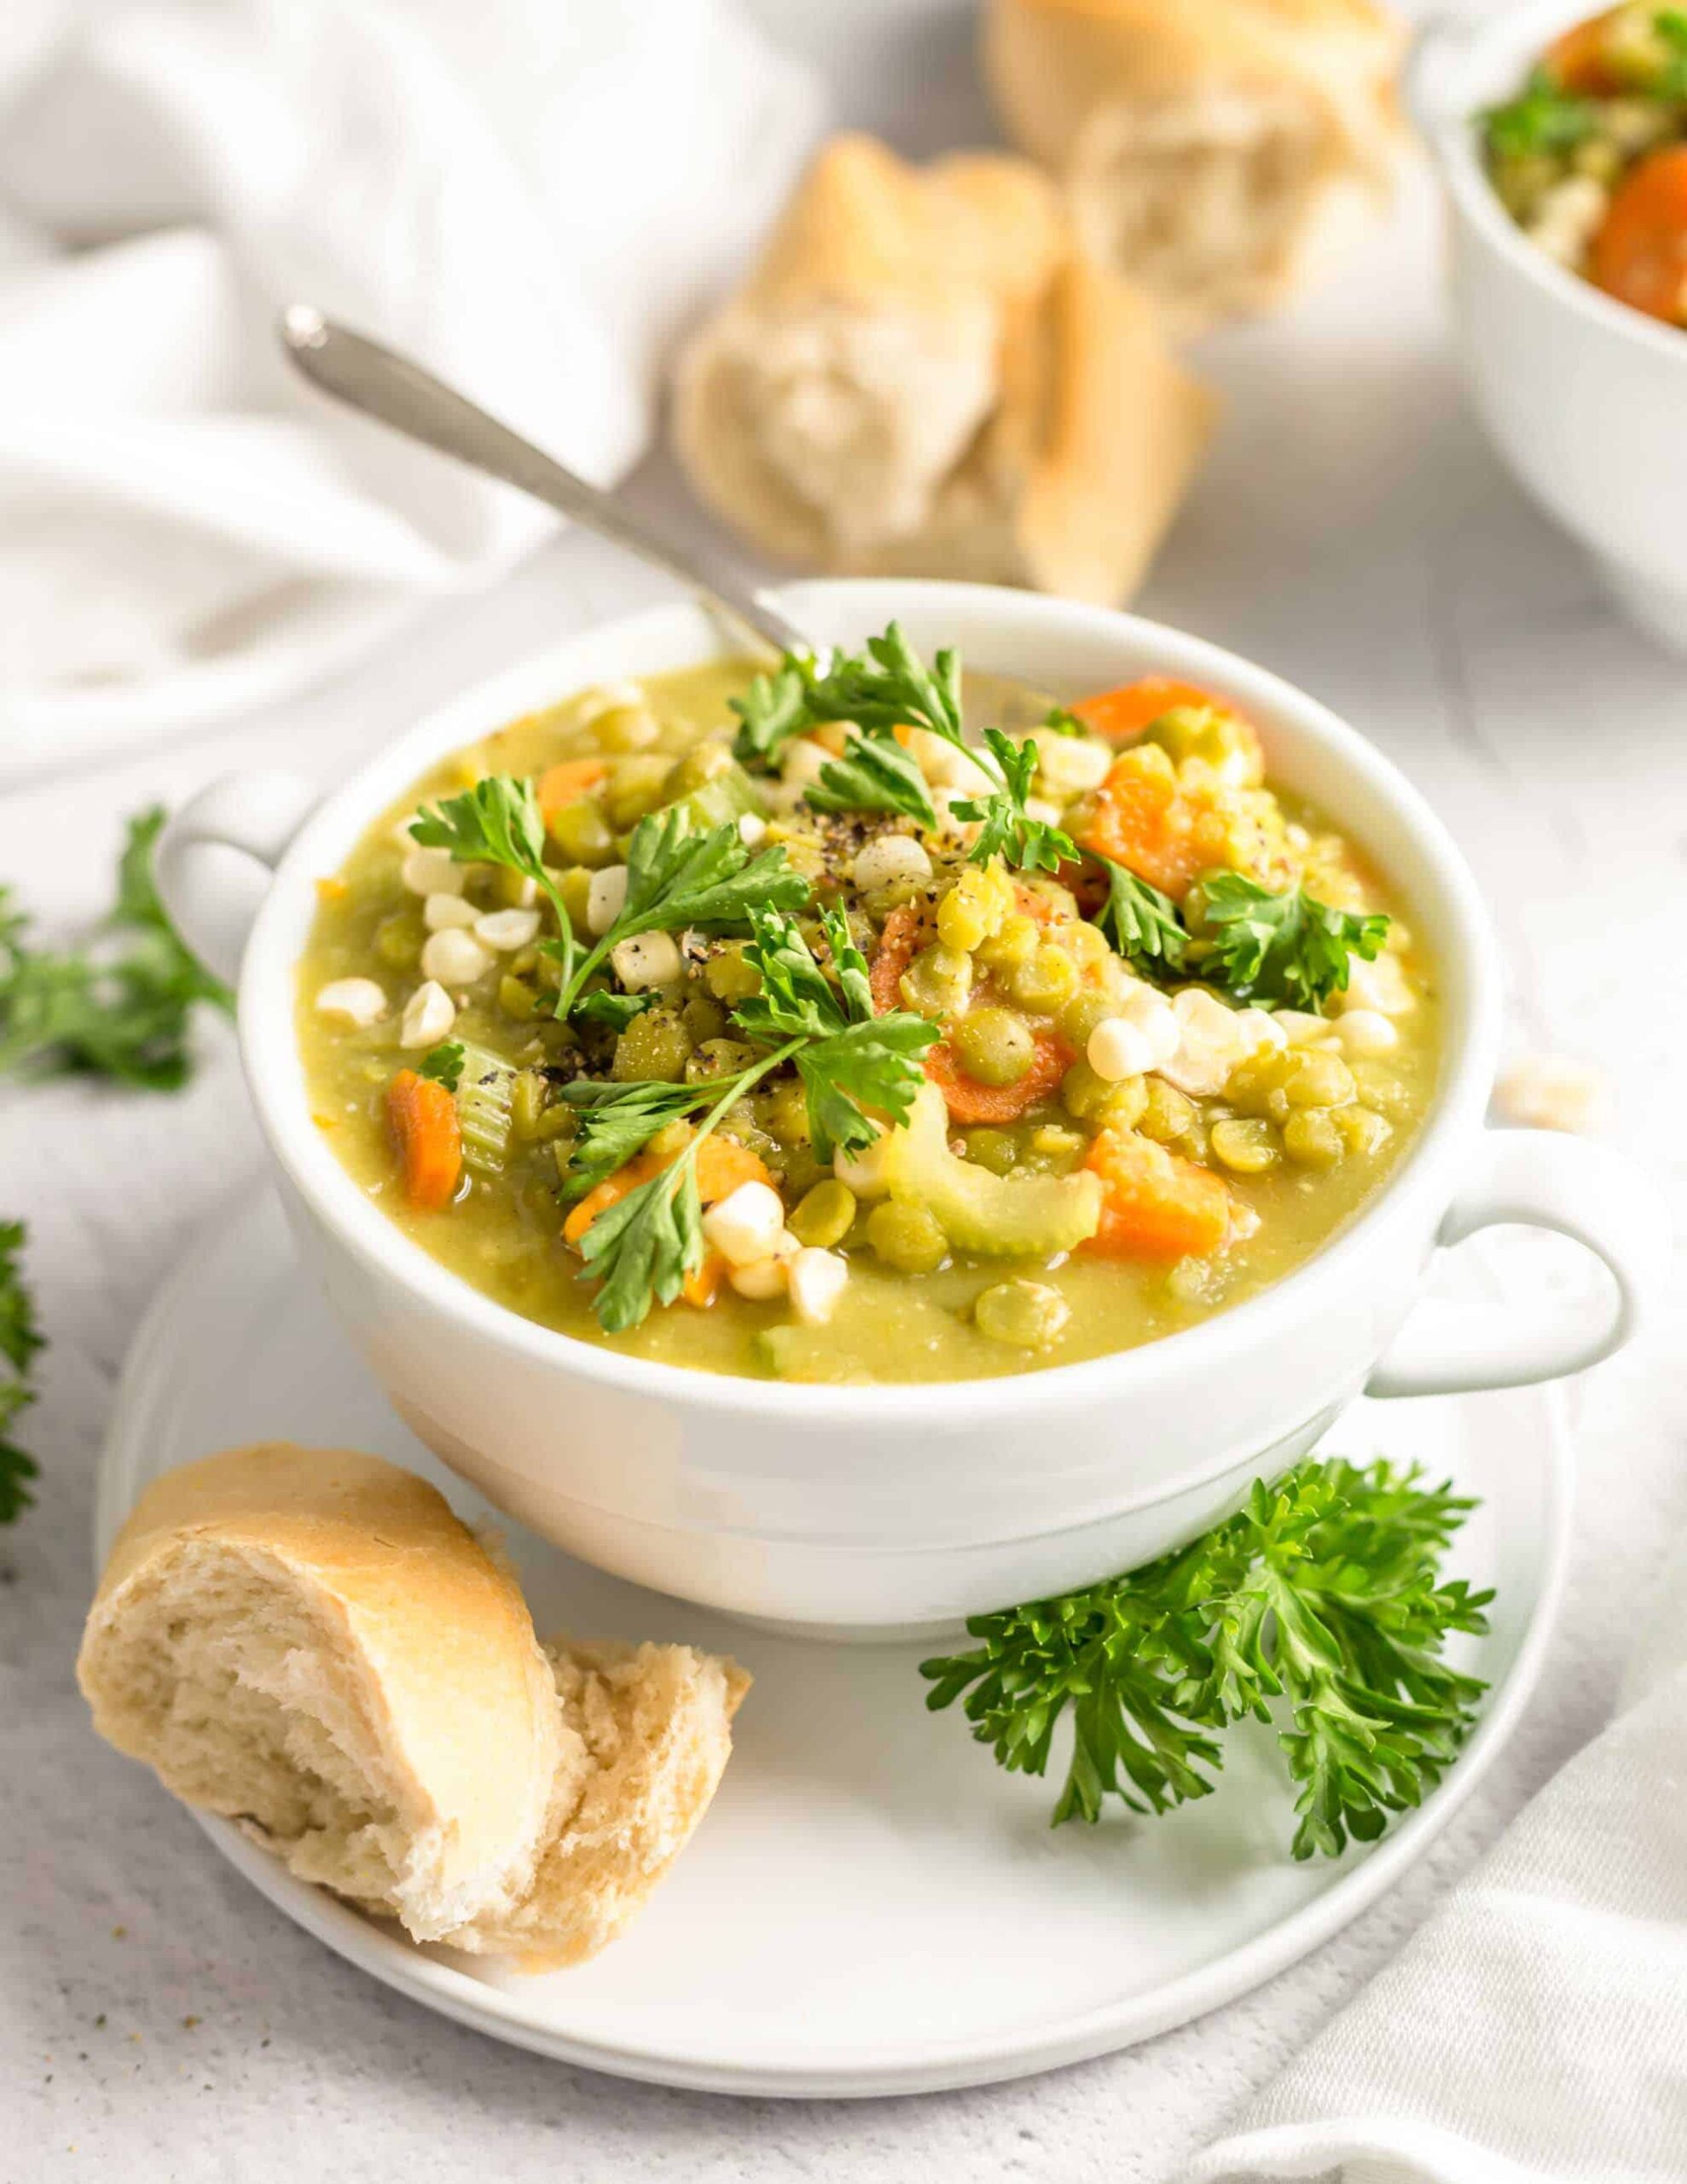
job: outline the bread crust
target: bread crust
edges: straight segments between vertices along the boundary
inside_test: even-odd
[[[698,492],[733,526],[775,557],[852,573],[960,574],[1113,603],[1133,590],[1171,518],[1210,433],[1212,404],[1166,351],[1146,305],[1111,272],[1081,263],[1057,189],[1025,161],[994,154],[961,154],[914,169],[872,141],[849,136],[822,149],[750,278],[685,347],[675,377],[675,444]],[[878,459],[802,468],[781,444],[781,404],[822,403],[844,386],[846,423]],[[946,400],[954,406],[945,436],[940,417]]]
[[[1394,88],[1403,37],[1395,20],[1365,0],[988,0],[983,37],[985,72],[1010,139],[1062,179],[1085,246],[1125,273],[1147,280],[1174,323],[1186,330],[1230,311],[1271,309],[1305,286],[1386,200],[1405,136]],[[1277,155],[1257,243],[1238,234],[1236,264],[1218,284],[1203,284],[1198,266],[1180,282],[1172,247],[1159,267],[1109,248],[1109,198],[1120,169],[1151,159],[1157,131],[1180,117],[1197,144],[1205,115],[1213,116],[1214,148],[1252,105],[1262,132],[1284,129],[1293,157]]]
[[[183,1789],[162,1759],[155,1725],[136,1700],[128,1623],[142,1605],[217,1557],[294,1592],[339,1657],[369,1750],[379,1754],[403,1832],[438,1841],[438,1863],[426,1882],[436,1917],[417,1899],[388,1906],[424,1929],[453,1922],[528,1880],[553,1809],[562,1748],[551,1676],[519,1589],[424,1479],[357,1452],[266,1443],[219,1454],[165,1473],[143,1492],[113,1546],[89,1615],[76,1670],[99,1732],[120,1750],[154,1765],[169,1787]],[[226,1812],[239,1809],[237,1799],[202,1794],[194,1800]]]
[[[516,1578],[425,1480],[379,1459],[353,1452],[262,1443],[177,1468],[148,1487],[118,1536],[90,1608],[76,1670],[100,1733],[190,1803],[237,1818],[299,1874],[400,1920],[415,1937],[524,1957],[530,1969],[581,1960],[612,1940],[648,1896],[705,1811],[731,1752],[730,1723],[750,1680],[735,1664],[681,1647],[557,1641],[542,1650]],[[239,1742],[242,1706],[258,1703],[269,1742],[258,1759]]]

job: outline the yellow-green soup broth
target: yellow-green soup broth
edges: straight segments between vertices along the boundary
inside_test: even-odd
[[[339,874],[327,876],[298,979],[297,1029],[314,1119],[349,1175],[417,1245],[477,1290],[535,1322],[626,1353],[710,1371],[805,1380],[934,1381],[1007,1374],[1093,1358],[1196,1324],[1290,1272],[1341,1229],[1401,1157],[1433,1097],[1439,1050],[1435,975],[1386,881],[1314,811],[1264,782],[1257,736],[1219,700],[1180,690],[1162,712],[1127,691],[1064,712],[1010,682],[966,678],[966,734],[996,726],[1035,757],[1013,807],[1085,850],[1050,871],[981,839],[1000,778],[942,732],[867,728],[915,766],[933,824],[909,811],[812,808],[861,730],[830,718],[760,748],[729,709],[755,671],[730,661],[580,694],[442,762],[370,827]],[[846,1039],[808,1043],[819,1091],[786,1059],[711,1117],[710,1093],[761,1067],[779,1042],[753,1027],[768,974],[742,919],[626,935],[585,982],[588,1013],[559,1021],[559,918],[570,918],[576,973],[619,908],[635,829],[678,808],[667,845],[716,836],[728,865],[778,851],[792,924]],[[665,1303],[622,1267],[616,1314],[637,1322],[605,1332],[603,1282],[581,1256],[593,1219],[687,1163],[702,1188],[685,1292]],[[409,828],[490,776],[531,798],[544,879],[437,847],[418,857]],[[883,1024],[927,1045],[899,1065],[907,1126],[855,1151],[816,1149],[815,1101],[855,1086],[861,1044]],[[683,1107],[581,1205],[583,1104],[643,1086]],[[851,996],[832,944],[841,912],[861,967]],[[877,1129],[888,1079],[868,1072],[855,1112]],[[1140,940],[1145,906],[1170,918],[1169,956]],[[1313,997],[1296,979],[1335,961],[1348,979]]]

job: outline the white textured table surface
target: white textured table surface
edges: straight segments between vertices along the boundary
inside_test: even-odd
[[[113,2169],[152,2180],[434,2177],[478,2169],[509,2180],[847,2178],[1170,2179],[1183,2153],[1329,2017],[1604,1714],[1645,1579],[1687,1515],[1682,1296],[1661,1335],[1574,1391],[1586,1490],[1570,1600],[1547,1676],[1515,1743],[1428,1859],[1392,1897],[1295,1971],[1227,2010],[1130,2053],[1000,2089],[896,2102],[789,2106],[656,2092],[547,2064],[432,2018],[328,1955],[250,1892],[148,1778],[96,1744],[70,1670],[89,1589],[91,1472],[114,1376],[138,1315],[220,1190],[256,1156],[233,1058],[217,1026],[200,1080],[183,1098],[147,1102],[74,1086],[0,1094],[0,1213],[31,1223],[31,1270],[53,1345],[26,1438],[43,1459],[39,1507],[0,1541],[0,2178],[33,2183]],[[1518,497],[1463,409],[1438,323],[1433,216],[1421,178],[1369,266],[1294,318],[1213,344],[1206,363],[1229,393],[1224,435],[1140,606],[1250,654],[1315,691],[1377,739],[1429,796],[1461,839],[1489,896],[1508,953],[1517,1043],[1582,1053],[1609,1068],[1619,1090],[1618,1135],[1651,1162],[1678,1216],[1687,1199],[1687,984],[1671,915],[1687,892],[1687,671],[1632,636],[1608,609],[1577,553]],[[562,630],[659,595],[661,586],[584,540],[562,540],[499,595],[437,613],[386,658],[287,710],[101,774],[11,794],[0,807],[0,871],[49,923],[86,920],[103,907],[123,814],[241,764],[284,764],[328,781],[432,700]],[[979,131],[959,10],[878,2],[873,9],[800,12],[834,63],[844,118],[877,121],[914,149]],[[652,507],[676,502],[659,461],[637,483]]]

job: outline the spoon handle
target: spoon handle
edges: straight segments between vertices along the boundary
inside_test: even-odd
[[[427,446],[518,488],[675,578],[727,619],[777,651],[813,649],[809,642],[757,590],[725,566],[681,551],[610,495],[597,489],[407,358],[333,322],[308,306],[292,306],[282,314],[278,326],[281,344],[295,367],[311,381],[341,401]]]

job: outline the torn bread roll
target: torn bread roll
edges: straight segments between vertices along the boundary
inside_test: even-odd
[[[1367,0],[988,0],[984,35],[986,70],[1008,135],[1062,180],[1081,246],[1150,293],[1176,331],[1189,331],[1226,316],[1269,311],[1318,279],[1387,205],[1403,138],[1394,91],[1403,36],[1395,20]]]
[[[820,153],[752,276],[683,350],[677,374],[674,431],[681,458],[703,499],[756,544],[780,559],[842,572],[965,576],[1113,603],[1134,590],[1178,505],[1210,430],[1210,402],[1167,351],[1149,305],[1118,278],[1075,255],[1057,190],[1028,162],[996,155],[959,155],[916,169],[869,138],[845,136]]]
[[[167,1473],[144,1493],[115,1543],[88,1618],[77,1672],[100,1733],[189,1804],[239,1819],[297,1874],[402,1922],[415,1937],[554,1965],[591,1955],[626,1924],[703,1815],[730,1753],[730,1721],[748,1681],[733,1664],[675,1646],[538,1645],[519,1588],[422,1479],[368,1455],[272,1443],[227,1452]]]

